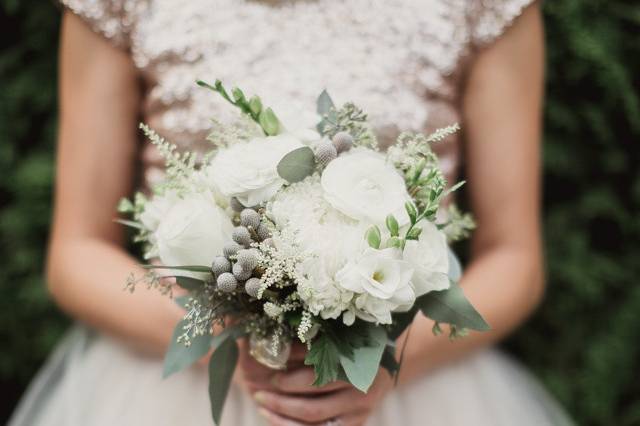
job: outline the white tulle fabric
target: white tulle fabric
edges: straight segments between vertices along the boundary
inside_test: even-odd
[[[338,100],[354,100],[368,111],[383,141],[389,143],[399,129],[426,130],[460,122],[459,93],[466,63],[473,53],[498,37],[532,0],[189,0],[60,0],[63,5],[86,21],[92,29],[131,53],[145,83],[143,119],[167,138],[188,149],[209,148],[203,143],[210,117],[227,115],[229,108],[212,94],[193,85],[195,78],[220,79],[262,96],[274,109],[312,106],[317,95],[326,86]],[[163,380],[161,360],[140,355],[120,343],[77,326],[70,333],[37,376],[8,426],[144,426],[211,425],[205,369],[195,367]],[[391,393],[373,415],[368,426],[513,426],[565,425],[569,423],[559,407],[522,368],[496,350],[488,349],[441,369]],[[263,424],[251,399],[235,387],[229,396],[221,426],[255,426]],[[459,162],[459,139],[439,145],[443,166],[451,179]],[[159,174],[159,156],[148,146],[142,152],[143,186],[148,186]]]
[[[163,380],[161,376],[161,361],[143,356],[110,339],[94,335],[79,326],[70,333],[37,377],[8,426],[150,426],[211,425],[207,388],[207,373],[205,367],[195,367]],[[470,426],[521,426],[570,425],[569,421],[562,411],[540,386],[520,367],[499,351],[488,349],[441,369],[391,393],[371,417],[366,426]],[[253,400],[235,386],[230,392],[220,426],[260,426],[265,424],[257,412]]]

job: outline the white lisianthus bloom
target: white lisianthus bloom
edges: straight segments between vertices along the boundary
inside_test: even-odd
[[[235,197],[245,206],[253,206],[269,200],[282,186],[286,182],[277,174],[277,166],[283,156],[297,148],[303,146],[299,139],[289,134],[283,134],[275,136],[253,139],[247,142],[238,143],[221,150],[207,167],[205,172],[214,187],[226,197]]]
[[[353,293],[339,286],[330,274],[332,267],[324,262],[324,259],[317,257],[312,257],[304,261],[301,266],[303,280],[298,286],[299,297],[306,303],[307,307],[314,315],[318,315],[325,319],[336,319],[348,308],[353,297]]]
[[[364,320],[388,325],[392,322],[391,313],[404,310],[413,305],[416,297],[411,281],[414,271],[411,264],[401,259],[400,250],[393,248],[378,250],[368,247],[361,256],[348,262],[336,275],[336,281],[344,288],[357,294],[355,298],[355,315]]]
[[[322,174],[321,183],[324,193],[324,198],[335,208],[344,214],[356,220],[372,223],[383,223],[388,214],[393,214],[402,226],[409,220],[403,206],[410,198],[403,178],[396,169],[385,161],[385,157],[381,154],[370,150],[353,150],[330,162]]]
[[[199,265],[204,266],[209,265],[215,256],[222,254],[223,245],[230,241],[233,226],[230,220],[223,210],[216,204],[212,195],[208,193],[188,194],[173,204],[161,221],[154,235],[157,246],[159,258],[164,265],[173,266]]]
[[[447,289],[450,285],[448,276],[449,266],[449,251],[445,234],[437,229],[436,225],[428,221],[423,221],[418,224],[423,228],[418,240],[407,240],[403,252],[403,259],[410,263],[414,269],[414,274],[411,281],[417,297],[429,292]]]

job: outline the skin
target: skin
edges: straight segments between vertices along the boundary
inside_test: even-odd
[[[60,60],[60,123],[54,217],[47,269],[49,289],[59,305],[74,317],[149,353],[163,354],[182,312],[171,300],[153,292],[140,291],[133,294],[122,291],[124,280],[131,272],[141,274],[136,261],[125,252],[122,227],[113,222],[113,209],[119,199],[132,190],[141,97],[139,77],[129,57],[89,30],[78,18],[67,12],[63,20]],[[531,5],[510,29],[496,42],[479,53],[470,67],[462,99],[465,136],[465,154],[471,206],[478,224],[472,240],[472,259],[461,282],[467,296],[492,326],[491,332],[471,333],[467,338],[451,342],[445,337],[432,336],[432,321],[418,315],[411,328],[399,381],[399,386],[501,339],[519,325],[539,303],[544,289],[540,234],[540,143],[543,82],[543,31],[538,4]],[[383,369],[366,395],[345,383],[337,382],[318,389],[311,386],[313,371],[302,364],[305,349],[295,346],[288,370],[279,373],[264,368],[249,356],[245,343],[241,341],[241,355],[235,381],[255,398],[268,424],[275,426],[314,425],[338,418],[344,426],[361,426],[393,387],[393,381]],[[402,335],[399,346],[408,338]]]

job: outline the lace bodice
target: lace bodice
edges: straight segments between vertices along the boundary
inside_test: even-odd
[[[205,138],[212,117],[225,119],[233,111],[224,101],[194,84],[195,79],[213,80],[218,78],[229,85],[237,85],[249,94],[258,94],[279,114],[289,114],[314,108],[316,96],[325,87],[338,103],[351,100],[367,111],[383,143],[391,143],[400,130],[428,131],[460,121],[459,95],[466,64],[476,51],[499,36],[532,0],[193,0],[182,2],[171,0],[62,0],[64,5],[87,21],[91,27],[130,53],[144,80],[146,89],[142,115],[147,123],[177,145],[193,149],[208,148]],[[458,161],[459,140],[451,139],[441,146],[440,153],[446,173],[453,178]],[[141,152],[146,186],[159,174],[157,153],[148,144]]]

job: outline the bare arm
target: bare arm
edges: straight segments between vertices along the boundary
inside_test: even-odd
[[[481,52],[472,66],[464,96],[464,126],[466,141],[467,172],[472,206],[478,225],[473,237],[472,246],[473,259],[463,277],[461,284],[467,296],[492,327],[492,331],[485,333],[471,333],[469,337],[451,343],[446,337],[433,337],[431,332],[432,322],[421,316],[413,325],[407,347],[401,379],[406,381],[472,350],[499,340],[521,323],[539,303],[543,292],[543,272],[540,235],[540,164],[541,110],[543,87],[543,32],[539,7],[533,4],[504,36],[489,48]]]
[[[179,308],[169,299],[153,292],[140,291],[133,294],[123,291],[125,279],[131,272],[140,273],[137,263],[122,248],[124,238],[122,226],[113,222],[117,201],[130,192],[134,174],[140,94],[137,73],[128,55],[94,33],[76,16],[66,13],[63,19],[60,59],[60,119],[53,227],[47,269],[49,289],[60,306],[74,317],[103,331],[136,344],[143,349],[157,353],[163,352],[170,339],[172,328],[181,316]]]

